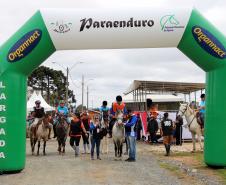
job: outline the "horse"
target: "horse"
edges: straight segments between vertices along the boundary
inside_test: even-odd
[[[43,118],[38,121],[37,125],[31,125],[30,128],[30,140],[32,152],[32,155],[34,155],[35,146],[36,142],[38,142],[38,146],[37,155],[39,155],[39,152],[41,139],[43,139],[44,143],[43,144],[43,155],[46,155],[45,149],[46,147],[46,143],[48,139],[50,128],[49,123],[49,119],[48,115],[45,115]]]
[[[116,114],[116,120],[114,126],[113,125],[112,136],[115,148],[115,160],[117,160],[117,158],[121,158],[122,156],[123,143],[125,139],[125,131],[123,121],[123,113],[122,111],[118,111]]]
[[[65,148],[68,131],[68,127],[69,129],[68,123],[67,123],[65,118],[64,115],[59,115],[58,120],[56,126],[56,135],[58,143],[58,149],[59,155],[62,154],[62,155],[65,154]],[[62,152],[61,150],[62,148]]]
[[[192,136],[193,147],[193,151],[191,152],[195,152],[196,150],[196,136],[197,134],[199,145],[200,143],[200,149],[203,150],[203,146],[201,141],[203,140],[201,138],[202,134],[202,130],[200,125],[197,120],[196,113],[190,108],[189,104],[185,103],[181,104],[180,105],[178,115],[183,116],[185,116],[187,123],[188,128],[189,126],[189,131],[191,132]]]
[[[108,148],[108,139],[107,134],[108,124],[108,120],[104,119],[102,114],[102,120],[101,118],[100,126],[102,130],[103,136],[101,144],[101,153],[106,153],[107,155],[109,151]]]

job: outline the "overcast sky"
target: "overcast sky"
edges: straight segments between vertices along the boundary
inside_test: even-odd
[[[205,82],[205,73],[178,50],[173,48],[167,49],[135,49],[113,50],[92,50],[70,51],[59,51],[54,54],[42,64],[58,70],[63,69],[52,62],[58,62],[69,68],[76,62],[84,62],[84,64],[79,64],[70,70],[70,89],[74,90],[76,97],[78,101],[77,105],[81,103],[81,83],[82,73],[85,77],[85,86],[89,84],[90,92],[90,100],[89,105],[92,106],[92,99],[94,106],[99,106],[103,100],[113,101],[116,95],[123,93],[134,80],[176,81],[185,82]],[[221,31],[226,34],[225,14],[226,4],[226,0],[182,0],[175,1],[171,0],[83,0],[22,0],[18,1],[12,0],[0,0],[0,44],[2,44],[23,25],[25,21],[31,17],[35,11],[41,8],[98,8],[123,7],[128,10],[130,7],[155,6],[159,7],[168,6],[172,6],[179,7],[184,6],[196,8]],[[86,104],[86,95],[84,104]]]

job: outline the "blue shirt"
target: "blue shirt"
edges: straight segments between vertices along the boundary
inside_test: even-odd
[[[205,106],[205,101],[201,101],[199,104],[200,108],[201,107]],[[205,109],[200,109],[200,113],[205,113]]]
[[[137,121],[137,116],[135,115],[131,115],[133,116],[129,119],[127,121],[125,124],[126,137],[127,136],[134,136],[135,138],[136,134],[136,131],[134,129],[136,125]]]
[[[60,113],[66,116],[67,116],[69,111],[68,110],[68,109],[65,105],[64,107],[58,106],[57,110],[59,114]]]
[[[111,109],[106,106],[101,106],[99,109],[100,113],[101,111],[100,119],[102,119],[102,115],[104,120],[110,119],[109,118],[109,110]]]
[[[99,109],[100,112],[107,111],[111,110],[107,107],[101,106]]]

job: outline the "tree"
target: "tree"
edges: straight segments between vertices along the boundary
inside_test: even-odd
[[[32,72],[32,73],[28,78],[28,86],[30,86],[35,90],[40,90],[43,97],[45,93],[45,95],[48,103],[54,105],[57,103],[56,100],[63,99],[65,99],[66,91],[66,78],[62,71],[58,71],[44,66],[40,66]],[[69,98],[74,96],[73,93],[73,91],[69,90],[68,92],[68,96]]]

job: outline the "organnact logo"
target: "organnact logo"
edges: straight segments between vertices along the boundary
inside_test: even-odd
[[[61,22],[60,24],[58,21],[54,23],[51,23],[52,27],[53,25],[53,31],[57,33],[66,33],[70,31],[71,29],[72,23],[67,23]]]
[[[161,30],[165,32],[171,32],[175,30],[175,29],[184,28],[184,26],[181,26],[179,21],[175,18],[175,15],[167,15],[163,16],[160,20]]]

